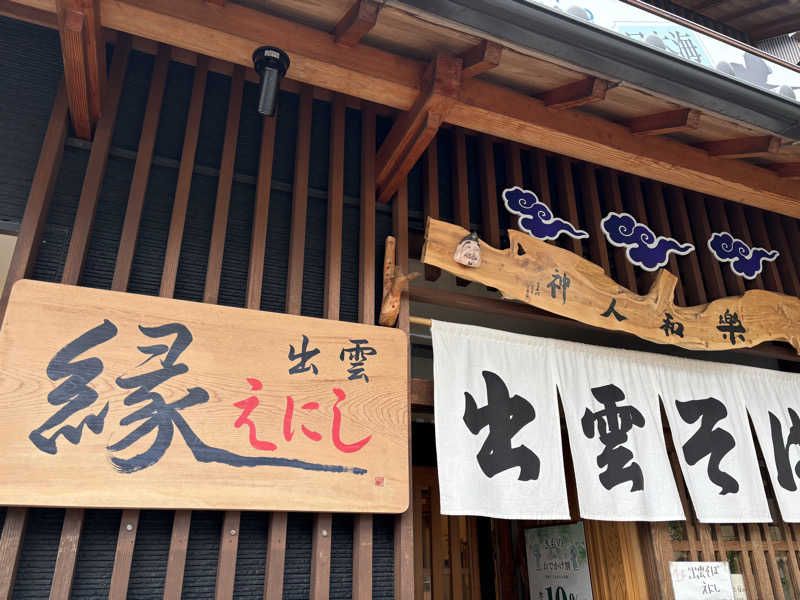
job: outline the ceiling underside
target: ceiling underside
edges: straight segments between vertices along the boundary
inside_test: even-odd
[[[753,43],[767,38],[794,32],[800,30],[800,0],[672,0],[673,3],[711,19],[743,32]]]

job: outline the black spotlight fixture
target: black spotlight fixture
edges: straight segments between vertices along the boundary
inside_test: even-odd
[[[261,115],[270,117],[274,115],[276,106],[280,80],[284,76],[290,65],[289,56],[280,48],[269,46],[262,46],[255,50],[253,56],[254,67],[261,80],[258,110]]]

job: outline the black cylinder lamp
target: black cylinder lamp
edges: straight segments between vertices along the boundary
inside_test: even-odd
[[[258,106],[258,110],[261,115],[269,117],[274,116],[280,81],[290,66],[289,56],[280,48],[269,46],[262,46],[255,50],[253,56],[254,67],[261,80]]]

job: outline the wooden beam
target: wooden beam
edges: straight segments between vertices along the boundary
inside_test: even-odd
[[[697,145],[696,147],[705,150],[711,156],[723,158],[742,158],[763,156],[777,153],[780,148],[781,142],[780,138],[773,136],[753,136],[755,137],[738,138],[706,142]]]
[[[0,0],[0,15],[6,16],[33,24],[53,29],[58,29],[58,25],[57,18],[54,12],[19,4],[11,0]]]
[[[28,516],[27,508],[9,507],[5,516],[4,524],[0,538],[0,598],[8,599],[12,597],[19,559],[21,552]]]
[[[136,158],[120,240],[111,289],[119,291],[127,291],[147,188],[152,161],[169,64],[170,48],[162,44],[159,48],[151,79],[150,87]]]
[[[423,167],[423,192],[424,204],[423,215],[426,223],[429,217],[439,219],[439,188],[437,140],[435,136],[427,148],[425,155],[425,161]],[[441,274],[441,270],[435,267],[425,265],[425,279],[431,281],[437,280]]]
[[[773,170],[777,173],[779,177],[793,179],[800,179],[800,162],[796,162],[794,163],[779,163],[772,166]]]
[[[589,77],[545,92],[537,96],[547,107],[557,110],[562,110],[576,107],[604,100],[610,83],[605,80],[593,77]]]
[[[124,600],[128,595],[128,587],[133,554],[139,521],[140,511],[136,509],[127,509],[122,511],[109,592],[109,600]]]
[[[84,519],[84,509],[71,508],[66,510],[54,569],[51,582],[50,600],[67,600],[70,596],[72,586],[74,578],[77,555]]]
[[[92,146],[86,168],[79,202],[74,221],[73,229],[63,270],[62,283],[78,285],[89,242],[89,237],[92,227],[104,177],[129,56],[131,47],[130,36],[121,36],[117,41],[112,62],[112,76],[106,98],[103,118],[98,121],[96,134]]]
[[[470,78],[490,70],[499,65],[501,59],[503,47],[499,44],[485,39],[465,52],[461,56],[463,64],[462,69],[462,78]]]
[[[194,73],[193,83],[188,112],[175,193],[173,202],[169,233],[166,247],[159,296],[172,297],[174,292],[186,218],[199,133],[199,126],[203,108],[209,61],[207,57],[200,55]]]
[[[86,140],[91,140],[94,123],[89,112],[89,100],[88,77],[86,65],[85,30],[85,17],[83,13],[72,10],[59,10],[59,27],[65,78],[72,122],[76,136]]]
[[[220,533],[220,539],[217,570],[215,584],[215,600],[228,600],[233,598],[235,581],[236,563],[240,533],[241,511],[226,511]]]
[[[106,80],[105,42],[100,17],[99,0],[56,0],[56,13],[59,26],[68,95],[76,134],[84,139],[91,139],[91,132],[101,113]]]
[[[376,24],[379,7],[378,3],[373,0],[356,0],[350,8],[340,20],[335,27],[333,33],[334,39],[337,44],[347,47],[355,46]]]
[[[376,176],[378,191],[378,202],[387,203],[437,132],[445,114],[454,101],[460,84],[461,74],[461,59],[443,54],[438,54],[430,64],[425,74],[423,88],[412,108],[398,118],[378,151],[376,162]]]
[[[217,304],[222,272],[222,266],[227,230],[235,161],[242,104],[244,81],[244,69],[238,66],[234,70],[231,84],[225,132],[218,181],[217,191],[207,265],[203,302]]]
[[[292,190],[292,201],[288,269],[286,284],[286,292],[285,309],[289,314],[301,315],[306,234],[311,135],[311,126],[313,103],[313,90],[308,86],[304,86],[301,90],[299,102],[297,136],[294,169],[294,180]]]
[[[623,124],[629,128],[631,132],[637,135],[660,135],[696,129],[699,127],[701,112],[697,110],[685,108],[648,115],[627,120]]]
[[[388,203],[406,177],[435,136],[443,121],[441,113],[429,111],[424,122],[411,141],[410,145],[388,177],[384,184],[379,186],[378,203]]]
[[[34,268],[42,234],[61,165],[65,140],[68,129],[68,105],[63,78],[58,88],[36,168],[30,187],[14,250],[0,301],[0,320],[4,316],[12,288],[15,282],[30,275]],[[0,597],[4,597],[0,586]],[[0,552],[1,565],[3,556]]]
[[[375,324],[375,272],[376,210],[375,187],[375,132],[376,122],[375,105],[367,104],[363,109],[361,115],[361,194],[359,240],[359,280],[358,321],[370,325]],[[353,600],[368,600],[372,599],[373,557],[373,519],[371,514],[359,514],[354,518],[353,547],[352,595]]]
[[[165,578],[163,600],[173,600],[181,597],[191,522],[191,510],[179,510],[174,512],[174,516]]]
[[[411,457],[411,414],[410,406],[406,416],[409,429],[409,451],[408,455],[409,477],[409,507],[405,512],[395,517],[394,538],[394,600],[406,600],[414,597],[414,540],[413,517],[413,489]],[[404,180],[398,190],[392,206],[392,231],[397,241],[396,252],[396,264],[403,273],[409,273],[408,214],[408,199],[407,184]],[[410,302],[407,294],[402,294],[397,324],[397,328],[408,334],[410,326],[409,318]],[[410,374],[410,363],[397,367],[408,369]]]
[[[800,214],[800,189],[792,182],[765,168],[740,162],[734,163],[709,156],[706,152],[668,138],[634,136],[627,128],[592,115],[574,111],[562,112],[550,110],[540,101],[502,86],[474,78],[464,81],[445,119],[448,123],[667,183],[702,193],[755,206],[797,218]],[[308,83],[407,112],[418,98],[425,63],[364,45],[348,48],[336,44],[331,34],[234,3],[227,3],[223,9],[192,0],[131,0],[117,1],[103,0],[103,26],[213,56],[224,61],[252,67],[252,49],[263,42],[263,31],[270,31],[270,41],[290,54],[293,62],[286,79]],[[20,4],[42,8],[42,0],[19,0]]]

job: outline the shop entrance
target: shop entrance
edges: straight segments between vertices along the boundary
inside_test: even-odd
[[[435,467],[417,466],[413,470],[413,494],[415,522],[415,579],[415,598],[427,600],[478,600],[482,598],[495,598],[493,558],[494,554],[491,539],[491,527],[489,519],[473,517],[440,515],[438,480]]]

